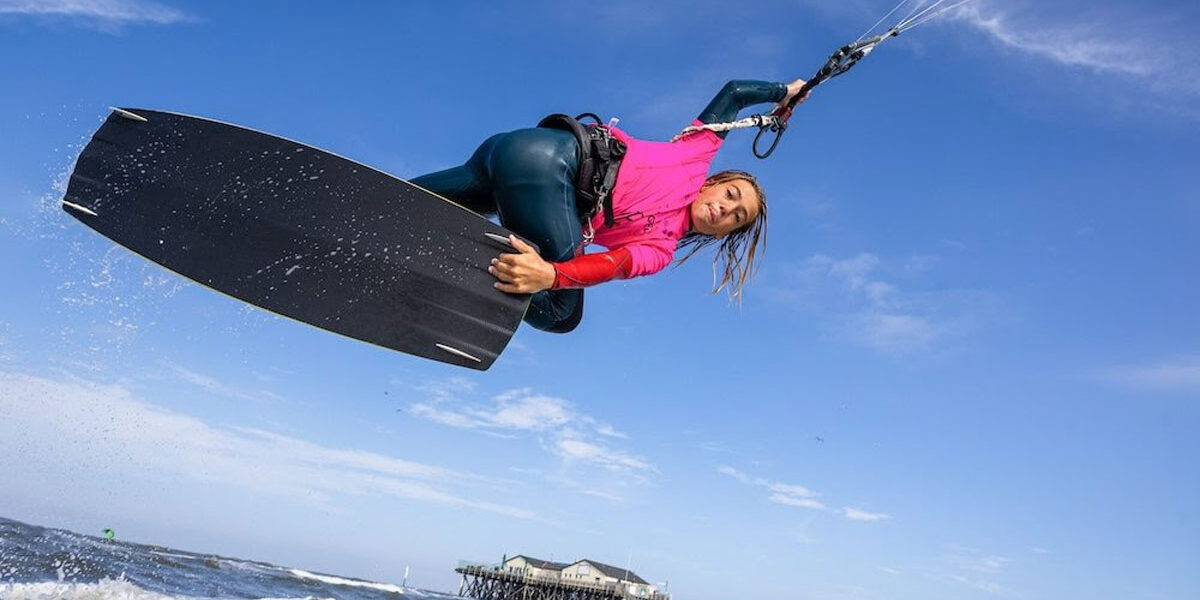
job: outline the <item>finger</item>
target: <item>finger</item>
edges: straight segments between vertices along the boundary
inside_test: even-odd
[[[514,235],[510,235],[510,242],[514,248],[523,253],[536,252],[534,248],[516,236]]]
[[[511,273],[518,267],[519,262],[510,258],[501,257],[497,259],[493,259],[491,265],[497,269],[507,273]],[[511,257],[516,255],[507,255]]]
[[[495,288],[501,291],[508,293],[517,294],[524,293],[518,285],[509,283],[500,282],[496,282],[494,285]]]
[[[511,269],[502,267],[501,265],[493,265],[488,268],[488,272],[499,280],[506,282],[512,282],[516,276]]]

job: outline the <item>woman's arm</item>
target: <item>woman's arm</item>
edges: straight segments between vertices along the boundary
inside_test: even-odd
[[[551,289],[583,288],[616,279],[627,279],[632,269],[632,255],[627,248],[620,248],[611,251],[584,254],[570,260],[553,264],[556,272],[555,280]]]
[[[548,289],[565,289],[586,287],[615,279],[628,279],[632,269],[632,254],[627,248],[619,248],[613,251],[585,254],[563,262],[553,263],[544,260],[533,247],[514,236],[510,236],[510,241],[517,252],[502,254],[491,261],[488,271],[497,278],[496,288],[509,293],[534,293]]]
[[[735,80],[727,82],[698,117],[699,121],[706,124],[732,121],[735,120],[740,110],[751,105],[770,102],[782,103],[796,93],[804,85],[804,80],[799,79],[789,84],[774,82],[747,80]],[[728,132],[717,132],[718,136],[724,138]]]

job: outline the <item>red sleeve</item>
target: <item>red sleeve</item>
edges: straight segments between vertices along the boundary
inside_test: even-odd
[[[582,288],[616,279],[628,278],[632,264],[632,256],[629,250],[622,248],[613,251],[585,254],[564,262],[552,263],[556,270],[556,277],[552,289]]]

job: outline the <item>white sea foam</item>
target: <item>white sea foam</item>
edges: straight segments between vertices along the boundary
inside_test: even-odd
[[[106,578],[94,583],[48,582],[14,584],[10,583],[0,583],[0,599],[7,600],[201,600],[197,597],[164,594],[143,589],[126,580]],[[315,597],[295,598],[264,598],[260,600],[332,600]]]
[[[105,579],[95,583],[48,582],[11,584],[0,584],[0,598],[7,600],[179,600],[189,598],[184,596],[172,596],[146,590],[124,580]]]
[[[154,555],[172,558],[189,559],[193,560],[198,558],[197,556],[190,554],[174,553],[162,551],[154,550],[150,550],[149,552]]]
[[[338,577],[325,575],[320,575],[297,569],[289,569],[290,574],[299,578],[314,580],[334,585],[369,588],[400,594],[404,594],[405,590],[400,586],[394,584],[370,582],[359,580],[346,579]]]

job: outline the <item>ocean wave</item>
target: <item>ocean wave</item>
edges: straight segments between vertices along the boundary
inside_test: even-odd
[[[50,582],[8,584],[0,584],[0,598],[7,600],[193,600],[185,596],[172,596],[143,589],[126,580],[106,578],[94,583]]]
[[[165,594],[144,589],[126,580],[106,578],[94,583],[49,582],[27,583],[0,583],[0,598],[7,600],[212,600],[189,596]],[[334,600],[334,599],[309,596],[301,598],[263,598],[257,600]]]
[[[298,569],[289,569],[289,573],[298,578],[318,581],[333,585],[367,588],[390,592],[398,594],[404,594],[406,593],[403,587],[393,584],[372,582],[361,580],[346,579],[340,577],[316,574]]]

